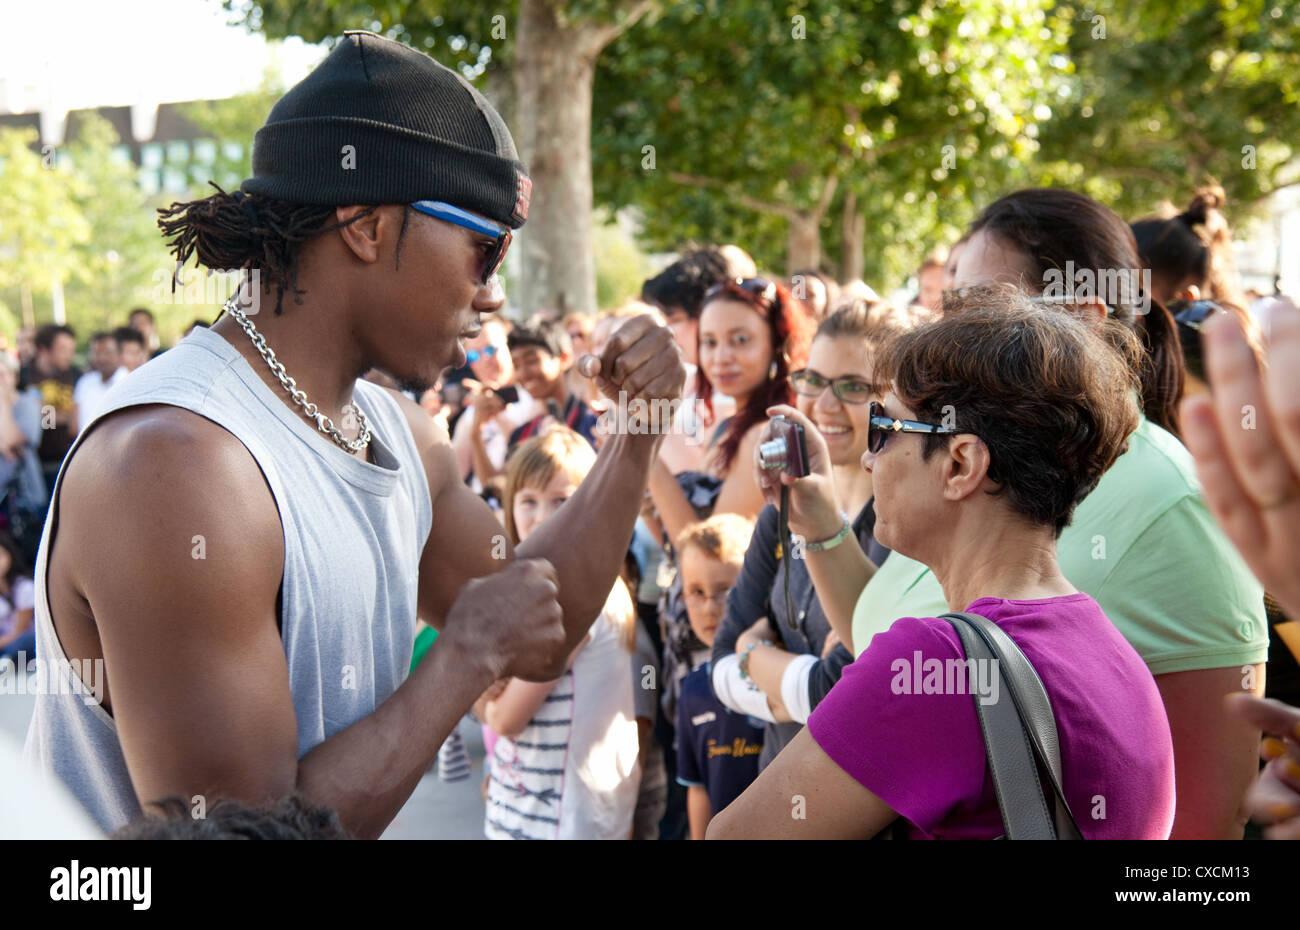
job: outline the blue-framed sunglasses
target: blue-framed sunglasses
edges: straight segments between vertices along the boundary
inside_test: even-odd
[[[445,202],[428,200],[414,202],[410,206],[418,212],[461,226],[479,234],[490,237],[494,240],[492,246],[484,248],[484,263],[480,276],[480,283],[486,285],[497,272],[502,264],[512,238],[512,232]]]
[[[498,351],[498,347],[494,345],[487,345],[482,350],[472,349],[467,351],[467,363],[473,363],[484,357],[494,357]]]
[[[877,402],[872,402],[868,409],[869,420],[868,435],[868,450],[873,454],[879,453],[883,448],[889,435],[893,433],[915,433],[949,435],[954,435],[960,432],[958,429],[923,423],[918,421],[898,419],[884,415],[883,407]]]

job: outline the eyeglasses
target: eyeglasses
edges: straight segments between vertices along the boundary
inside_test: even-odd
[[[751,278],[739,278],[712,286],[705,293],[703,302],[708,302],[721,293],[728,291],[740,290],[754,297],[764,300],[770,304],[775,301],[777,294],[776,285],[764,278],[755,277]]]
[[[867,403],[871,395],[876,393],[876,386],[860,379],[848,376],[829,379],[810,369],[805,368],[792,372],[789,377],[794,390],[801,395],[812,397],[819,397],[829,385],[835,395],[841,402],[858,405]]]
[[[697,607],[711,603],[723,608],[732,589],[728,589],[723,591],[712,594],[705,594],[701,592],[691,592],[683,594],[683,599],[689,604]]]
[[[498,271],[502,264],[512,238],[512,232],[459,208],[441,201],[417,201],[410,206],[419,212],[457,225],[486,236],[492,237],[494,241],[491,246],[484,248],[484,263],[480,276],[480,284],[486,285]]]
[[[946,435],[955,435],[960,431],[955,428],[938,426],[911,420],[902,420],[884,415],[883,407],[877,402],[872,402],[869,408],[868,451],[875,455],[882,450],[890,433],[916,433]]]
[[[1167,308],[1176,322],[1188,328],[1198,332],[1202,330],[1207,319],[1216,312],[1222,310],[1222,306],[1211,300],[1196,300],[1192,301],[1174,300],[1169,303]]]
[[[466,351],[467,363],[472,363],[477,362],[480,358],[493,357],[498,353],[498,347],[494,345],[489,345],[480,350],[475,349]]]

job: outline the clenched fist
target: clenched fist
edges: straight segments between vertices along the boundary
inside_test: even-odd
[[[532,681],[552,680],[562,674],[568,657],[562,611],[557,600],[559,590],[556,572],[549,560],[538,558],[518,558],[498,573],[469,581],[461,590],[446,618],[444,634],[454,636],[468,652],[483,661],[495,680],[512,676]]]
[[[599,356],[585,355],[578,362],[578,371],[586,377],[593,378],[598,389],[611,400],[618,403],[622,392],[626,401],[676,400],[680,398],[685,381],[686,373],[682,357],[670,330],[646,314],[629,319],[615,331]]]

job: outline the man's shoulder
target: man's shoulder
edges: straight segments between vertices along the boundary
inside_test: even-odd
[[[105,414],[82,440],[67,464],[68,480],[87,476],[106,488],[170,480],[193,484],[197,488],[219,474],[232,472],[240,478],[260,472],[252,455],[240,440],[219,424],[189,409],[164,403],[155,403],[122,408]]]

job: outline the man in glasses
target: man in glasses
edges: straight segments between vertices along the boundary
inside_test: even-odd
[[[62,778],[107,833],[164,797],[259,803],[296,793],[336,811],[350,834],[375,838],[391,823],[464,711],[496,680],[511,675],[534,681],[555,679],[601,609],[622,564],[659,437],[611,435],[590,475],[559,515],[513,551],[489,507],[463,484],[449,439],[422,409],[396,392],[357,378],[371,366],[422,388],[467,360],[465,344],[504,303],[496,272],[513,231],[526,220],[531,187],[505,125],[491,105],[457,74],[415,50],[371,33],[347,33],[319,67],[278,101],[253,143],[253,177],[237,191],[167,208],[159,220],[180,261],[196,254],[208,267],[256,269],[258,286],[234,297],[212,329],[200,329],[119,386],[68,455],[53,494],[58,517],[46,523],[36,605],[37,650],[60,680],[38,698],[27,750],[52,776]],[[581,360],[602,391],[653,401],[678,396],[685,374],[668,330],[643,317],[626,322],[599,357]],[[417,616],[442,633],[409,676]],[[79,687],[95,667],[96,694]]]
[[[468,363],[473,376],[461,381],[467,392],[464,402],[465,411],[455,423],[452,439],[462,474],[476,493],[483,490],[483,481],[502,471],[507,452],[509,436],[533,416],[534,400],[524,388],[518,385],[508,343],[509,323],[496,316],[486,319],[479,335],[466,343]]]

